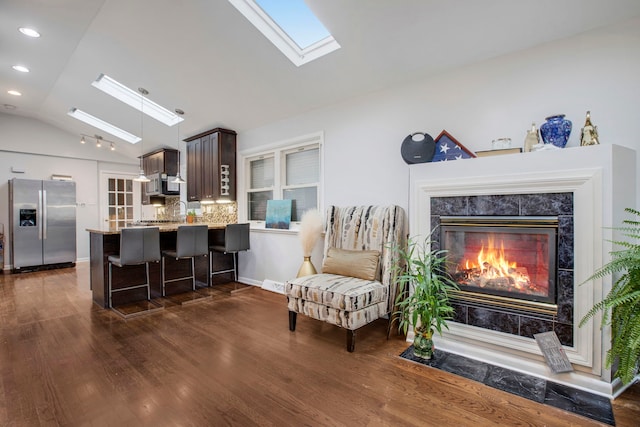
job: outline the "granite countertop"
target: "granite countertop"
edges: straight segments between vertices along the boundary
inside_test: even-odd
[[[168,232],[177,231],[179,226],[207,225],[209,229],[224,229],[227,224],[223,223],[191,223],[193,224],[178,222],[173,223],[149,223],[145,225],[130,225],[125,228],[134,228],[156,226],[160,229],[160,232]],[[88,228],[85,230],[91,233],[106,235],[113,234],[120,234],[121,227],[110,227],[106,226],[101,228]]]

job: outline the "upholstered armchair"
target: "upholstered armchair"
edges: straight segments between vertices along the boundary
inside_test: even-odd
[[[294,332],[298,313],[344,328],[347,332],[347,350],[352,353],[355,348],[356,329],[387,315],[391,321],[397,289],[394,277],[395,267],[400,261],[393,247],[406,244],[405,213],[400,206],[362,206],[340,207],[330,206],[326,213],[324,259],[321,273],[292,279],[285,283],[285,292],[288,301],[289,319],[289,329]]]

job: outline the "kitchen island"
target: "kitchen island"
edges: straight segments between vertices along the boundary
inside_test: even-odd
[[[101,307],[108,308],[108,256],[118,254],[120,250],[120,228],[105,228],[103,229],[87,229],[90,235],[90,285],[93,296],[93,301]],[[144,282],[144,265],[132,265],[114,269],[112,284],[114,289],[122,288]],[[160,229],[160,250],[175,249],[177,231],[178,227],[187,224],[179,223],[154,224]],[[140,288],[116,293],[112,297],[114,306],[146,299],[146,290]],[[166,261],[166,273],[168,278],[186,276],[191,265],[188,260],[176,260],[169,257]],[[151,295],[152,299],[161,297],[161,262],[149,264]],[[209,282],[208,278],[209,258],[202,256],[195,259],[196,280],[198,286],[206,286]],[[219,244],[224,246],[224,236],[226,224],[207,224],[209,229],[209,246]],[[229,255],[214,253],[214,268],[233,266],[233,257]],[[191,280],[173,282],[168,294],[191,291]],[[227,281],[233,281],[233,274],[218,276]]]

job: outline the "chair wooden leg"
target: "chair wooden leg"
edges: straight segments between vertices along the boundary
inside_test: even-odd
[[[289,311],[289,330],[291,331],[295,331],[297,317],[297,313],[292,311]]]
[[[347,330],[347,350],[348,352],[352,352],[356,349],[355,348],[356,330]]]

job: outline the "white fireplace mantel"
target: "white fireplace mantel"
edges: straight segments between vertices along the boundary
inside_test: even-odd
[[[611,227],[619,226],[625,217],[624,207],[635,207],[636,159],[634,150],[616,145],[600,145],[536,152],[413,165],[409,167],[410,181],[409,215],[411,236],[425,238],[431,232],[430,201],[434,197],[572,192],[574,196],[574,346],[564,348],[575,370],[569,373],[554,374],[545,362],[535,340],[449,321],[449,330],[435,340],[438,348],[525,373],[611,397],[622,391],[620,381],[612,381],[610,370],[604,366],[606,352],[610,347],[610,328],[602,328],[598,316],[580,329],[577,324],[595,302],[600,301],[611,288],[610,279],[591,281],[580,285],[599,267],[608,261],[612,248],[610,240],[616,237]]]

